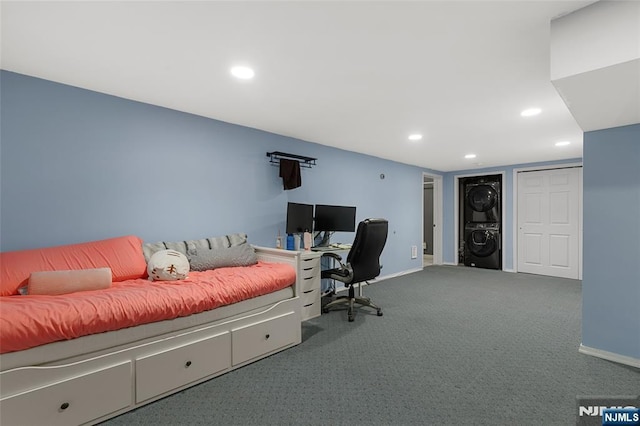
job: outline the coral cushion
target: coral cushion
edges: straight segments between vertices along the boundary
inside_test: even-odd
[[[296,273],[293,267],[286,264],[260,262],[250,267],[224,268],[203,272],[191,272],[186,280],[151,282],[146,279],[139,279],[113,283],[108,290],[76,292],[61,296],[33,295],[6,297],[0,302],[0,353],[16,351],[57,341],[186,316],[273,292],[296,283]]]
[[[142,249],[142,240],[136,236],[124,236],[103,240],[55,247],[0,253],[0,296],[17,295],[20,287],[27,284],[31,273],[45,271],[91,269],[109,267],[112,272],[112,281],[116,282],[131,279],[142,278],[146,276],[146,264]]]
[[[91,269],[60,271],[55,271],[35,272],[31,274],[28,286],[28,294],[33,295],[57,295],[83,291],[98,290],[110,287],[112,274],[110,268],[98,268]]]

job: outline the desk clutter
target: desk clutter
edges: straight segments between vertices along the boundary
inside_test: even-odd
[[[353,244],[336,243],[332,243],[327,246],[316,246],[311,248],[312,251],[323,252],[325,252],[347,250],[351,249],[352,245]]]
[[[312,249],[312,237],[310,232],[305,232],[301,234],[288,234],[285,240],[279,233],[276,239],[276,248],[280,249],[293,250],[297,251],[302,250],[308,251]]]
[[[352,244],[339,243],[333,243],[329,245],[331,246],[330,247],[334,248],[347,250],[351,248],[352,246]]]

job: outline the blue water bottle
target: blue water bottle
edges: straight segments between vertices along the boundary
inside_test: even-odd
[[[287,236],[287,240],[286,245],[287,250],[294,250],[294,237],[292,234],[288,234]]]

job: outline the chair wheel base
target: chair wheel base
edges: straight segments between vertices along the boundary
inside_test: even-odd
[[[341,296],[334,300],[322,306],[321,311],[325,314],[331,311],[336,306],[342,307],[347,306],[347,314],[349,322],[353,322],[355,319],[356,312],[354,304],[360,305],[364,307],[368,307],[376,310],[376,316],[383,316],[382,308],[372,303],[370,299],[362,296],[356,297],[352,294],[351,297]]]

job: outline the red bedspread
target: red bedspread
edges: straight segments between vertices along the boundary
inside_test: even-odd
[[[56,296],[6,296],[0,298],[0,353],[12,352],[62,340],[190,315],[277,291],[293,284],[296,280],[294,267],[283,264],[260,262],[254,266],[222,268],[203,272],[190,272],[187,279],[179,281],[161,281],[153,282],[143,279],[114,282],[110,289],[74,293]]]

